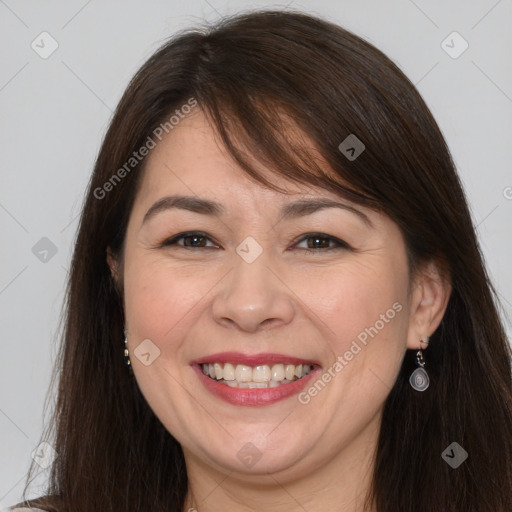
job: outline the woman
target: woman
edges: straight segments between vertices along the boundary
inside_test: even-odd
[[[260,11],[225,19],[211,30],[182,32],[158,50],[136,74],[119,104],[98,157],[82,213],[69,285],[53,446],[56,451],[47,495],[22,505],[55,511],[225,511],[280,510],[506,512],[512,510],[512,457],[511,352],[497,312],[495,295],[484,268],[466,200],[445,142],[429,110],[409,80],[385,55],[363,40],[331,23],[298,12]]]

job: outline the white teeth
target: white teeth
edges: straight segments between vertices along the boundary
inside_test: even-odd
[[[235,369],[235,377],[237,381],[242,382],[248,382],[252,381],[252,369],[250,366],[242,365],[237,365]],[[210,372],[210,376],[212,376],[211,374]]]
[[[294,380],[293,379],[295,375],[295,367],[296,366],[288,364],[290,365],[286,365],[285,370],[285,375],[286,379],[290,380]]]
[[[248,388],[246,389],[263,388],[271,388],[290,383],[293,381],[284,380],[281,382],[277,382],[272,380],[268,382],[246,382],[230,381],[220,380],[219,382],[228,386],[231,387],[243,389]]]
[[[301,378],[307,375],[312,370],[312,365],[275,364],[271,366],[267,365],[260,365],[253,367],[246,365],[214,362],[201,364],[203,373],[211,378],[222,382],[233,387],[254,388],[275,387],[281,384],[285,384]]]
[[[235,379],[235,369],[233,365],[229,363],[225,363],[224,365],[223,372],[223,376],[222,378],[226,381],[234,381]],[[203,365],[203,369],[205,365]]]
[[[284,380],[285,376],[285,372],[284,367],[282,364],[277,364],[272,366],[271,375],[273,381],[280,381]]]
[[[221,364],[219,363],[214,363],[215,378],[219,380],[223,378],[223,369]]]
[[[270,381],[271,377],[271,371],[268,365],[263,365],[259,366],[256,366],[252,371],[252,381],[256,382],[263,383]]]

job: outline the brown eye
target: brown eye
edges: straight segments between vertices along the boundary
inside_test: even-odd
[[[210,239],[205,233],[201,232],[187,232],[185,233],[181,233],[171,238],[164,241],[161,245],[162,247],[175,246],[182,247],[187,249],[204,248],[213,247],[211,246],[207,246],[206,243]],[[184,243],[179,243],[182,239]]]
[[[343,241],[331,236],[319,233],[312,233],[303,237],[299,242],[300,243],[306,242],[307,244],[306,248],[302,248],[297,245],[295,246],[308,253],[312,253],[329,252],[333,250],[346,249],[350,249],[350,246]]]

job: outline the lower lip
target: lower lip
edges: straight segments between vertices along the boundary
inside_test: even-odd
[[[201,365],[194,364],[193,367],[198,375],[200,380],[211,393],[229,403],[242,406],[260,406],[269,405],[299,393],[313,378],[320,370],[320,367],[314,367],[309,374],[300,379],[288,384],[282,384],[273,388],[255,388],[251,389],[245,388],[233,388],[210,378],[203,373]]]

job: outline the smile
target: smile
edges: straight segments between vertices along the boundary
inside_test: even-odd
[[[242,364],[226,363],[214,362],[216,363],[202,363],[201,367],[204,374],[213,380],[233,388],[246,388],[250,389],[261,388],[271,388],[289,384],[304,377],[310,373],[313,367],[313,364],[300,364],[296,365],[288,363],[279,363],[271,365],[264,365],[250,366]]]

